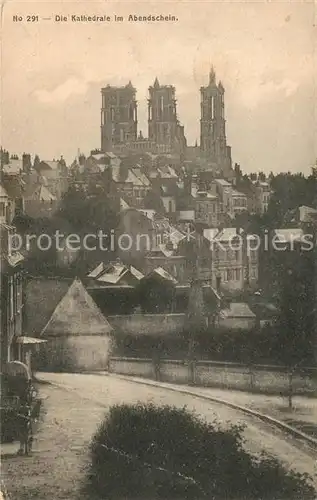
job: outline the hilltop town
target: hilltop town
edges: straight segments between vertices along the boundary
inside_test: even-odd
[[[204,303],[201,312],[205,326],[249,331],[273,324],[280,317],[282,291],[286,281],[283,272],[293,265],[302,249],[301,237],[315,234],[317,210],[315,169],[310,176],[256,172],[246,175],[239,164],[233,163],[231,148],[227,143],[225,112],[225,89],[212,67],[205,85],[196,91],[201,95],[200,145],[188,146],[177,103],[177,93],[174,86],[160,83],[157,77],[149,87],[147,103],[138,103],[136,90],[130,81],[123,87],[105,86],[101,91],[100,147],[87,153],[80,152],[70,165],[63,159],[42,159],[36,154],[25,153],[20,157],[1,149],[1,231],[3,243],[3,291],[2,309],[3,353],[5,360],[13,359],[18,353],[17,338],[26,333],[34,337],[41,335],[54,310],[74,279],[80,281],[81,293],[89,292],[113,328],[128,335],[150,334],[171,335],[181,331],[188,320],[188,311],[193,284],[202,290]],[[148,107],[148,133],[146,138],[138,128],[138,106]],[[292,199],[286,197],[281,207],[280,194],[286,185]],[[306,257],[313,258],[313,252],[306,252]]]

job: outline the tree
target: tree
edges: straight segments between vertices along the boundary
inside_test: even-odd
[[[315,328],[315,268],[315,251],[304,251],[299,248],[292,252],[288,252],[288,255],[283,255],[284,261],[280,268],[278,280],[279,290],[279,317],[277,321],[278,333],[276,340],[276,352],[279,360],[287,366],[289,371],[289,408],[292,409],[293,378],[293,374],[298,367],[312,363],[314,356]]]

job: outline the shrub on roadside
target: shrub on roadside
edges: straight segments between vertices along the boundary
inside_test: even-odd
[[[315,493],[305,476],[286,471],[277,461],[264,455],[256,458],[250,455],[244,450],[241,428],[233,426],[228,430],[222,430],[217,422],[208,423],[189,411],[167,406],[157,407],[152,404],[139,404],[133,405],[119,405],[113,406],[94,436],[91,445],[91,459],[85,480],[85,492],[91,498],[104,499],[125,497],[152,498],[207,499],[276,500],[315,499]]]

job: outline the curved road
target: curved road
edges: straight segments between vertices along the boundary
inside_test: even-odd
[[[293,439],[257,420],[229,407],[165,389],[141,384],[114,376],[65,374],[48,374],[40,373],[39,378],[52,384],[41,384],[40,389],[44,402],[44,416],[34,441],[34,453],[29,458],[12,456],[2,461],[2,468],[8,489],[12,494],[12,498],[22,500],[50,498],[50,500],[75,500],[87,455],[85,452],[93,434],[105,413],[114,404],[150,401],[159,405],[167,404],[181,407],[186,406],[209,421],[217,420],[224,426],[232,424],[244,424],[245,447],[254,454],[264,450],[282,461],[288,468],[307,473],[312,477],[317,491],[317,479],[316,454],[303,448]]]
[[[282,432],[252,417],[231,408],[184,394],[169,391],[161,388],[139,384],[112,376],[65,374],[50,374],[45,376],[47,380],[63,385],[81,397],[107,407],[119,403],[134,403],[138,401],[151,401],[156,404],[167,404],[181,407],[186,405],[188,409],[195,411],[202,417],[210,421],[216,420],[221,422],[224,426],[232,424],[244,424],[246,427],[244,431],[245,445],[248,450],[256,454],[263,450],[279,459],[287,466],[299,472],[306,473],[312,476],[317,488],[317,453],[298,448],[296,441]]]

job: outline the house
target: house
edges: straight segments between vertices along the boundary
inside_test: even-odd
[[[126,266],[118,260],[106,265],[103,263],[98,264],[87,276],[86,288],[104,314],[128,314],[132,312],[137,305],[137,295],[135,291],[140,281],[145,275],[133,266],[130,265]]]
[[[155,210],[137,209],[135,207],[120,211],[119,216],[117,246],[119,258],[124,262],[133,264],[137,268],[142,267],[142,263],[145,255],[154,247],[164,242],[170,227],[168,219],[157,214]]]
[[[247,196],[243,193],[234,189],[233,189],[231,193],[231,208],[232,216],[235,217],[235,216],[240,214],[243,212],[248,210],[248,203]]]
[[[76,371],[102,369],[106,369],[111,350],[111,340],[110,336],[113,329],[83,285],[81,281],[77,279],[72,283],[64,297],[60,301],[42,332],[40,337],[48,342],[42,350],[43,363],[46,369],[57,370]]]
[[[220,205],[218,196],[206,191],[194,191],[195,211],[195,222],[205,225],[205,227],[218,227],[220,222],[219,217]]]
[[[11,223],[14,217],[14,207],[12,207],[13,201],[9,196],[7,191],[4,187],[3,184],[0,184],[0,221],[1,223],[5,223],[7,222]]]
[[[304,224],[316,224],[317,218],[317,210],[311,207],[306,206],[302,205],[302,206],[298,207],[298,216],[297,218],[299,223]]]
[[[268,182],[256,181],[255,183],[256,199],[256,209],[257,213],[263,214],[267,212],[269,202],[271,195],[271,190],[270,185]]]
[[[1,297],[0,302],[0,320],[1,342],[1,359],[2,363],[20,359],[21,353],[17,341],[23,334],[23,322],[24,286],[23,287],[24,277],[23,270],[24,258],[20,252],[14,249],[16,245],[14,241],[16,234],[16,228],[2,221],[0,224],[1,250],[1,260],[0,273],[1,282],[0,293]]]
[[[256,316],[251,310],[247,303],[239,303],[231,302],[228,306],[220,311],[218,327],[234,330],[253,330],[256,326]]]
[[[65,162],[62,157],[60,160],[46,161],[41,161],[36,165],[34,167],[38,174],[45,179],[46,186],[53,195],[59,200],[60,200],[63,194],[67,191],[68,185],[68,170]]]
[[[57,211],[59,204],[56,196],[45,186],[39,183],[34,185],[29,184],[25,187],[24,194],[24,202],[25,212],[29,217],[36,218],[43,218],[52,216]]]
[[[211,261],[211,267],[212,283],[215,288],[219,289],[219,287],[224,291],[236,292],[249,286],[252,288],[256,287],[258,280],[258,273],[259,261],[258,250],[255,249],[255,245],[250,245],[249,240],[254,236],[245,234],[245,233],[234,228],[224,228],[220,230],[214,229],[204,230],[203,235],[210,243],[210,250],[212,254]]]

